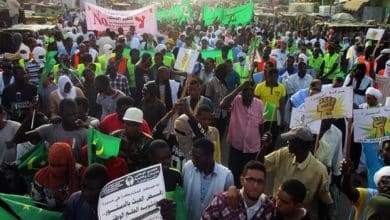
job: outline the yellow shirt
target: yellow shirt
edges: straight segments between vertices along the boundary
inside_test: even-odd
[[[278,82],[278,86],[274,87],[270,87],[266,86],[266,82],[265,81],[258,84],[257,85],[254,92],[254,95],[263,101],[263,103],[267,103],[268,102],[272,103],[276,105],[277,109],[279,109],[280,100],[284,98],[286,95],[286,90],[283,84],[279,83]],[[273,120],[271,121],[276,121],[277,119],[277,115],[279,114],[274,114]]]
[[[254,94],[255,96],[260,98],[263,102],[263,103],[270,102],[274,104],[279,108],[279,101],[286,96],[286,91],[284,86],[280,83],[278,83],[278,86],[274,87],[273,86],[271,90],[271,87],[266,86],[266,82],[265,81],[258,84],[257,85],[255,89]]]
[[[306,159],[301,163],[297,163],[294,154],[289,153],[288,147],[284,147],[265,156],[264,162],[267,172],[274,171],[276,175],[274,182],[273,191],[275,195],[280,185],[285,181],[291,179],[296,179],[302,182],[306,186],[307,193],[303,204],[310,214],[311,219],[318,219],[318,201],[321,201],[325,204],[330,204],[333,202],[329,190],[329,179],[326,167],[310,153]]]
[[[364,188],[356,188],[359,194],[358,202],[357,200],[354,204],[352,202],[353,208],[350,218],[351,220],[352,218],[351,217],[353,216],[353,220],[362,220],[364,216],[364,213],[368,203],[371,199],[373,197],[378,194],[378,191],[376,189]]]

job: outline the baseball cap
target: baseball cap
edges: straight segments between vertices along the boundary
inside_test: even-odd
[[[288,132],[281,134],[281,137],[286,140],[300,139],[304,141],[313,141],[314,139],[312,134],[309,128],[301,126],[298,126],[293,128]]]
[[[125,121],[129,121],[133,122],[142,123],[143,121],[143,114],[142,110],[139,109],[134,107],[131,107],[127,109],[123,117],[124,122]]]

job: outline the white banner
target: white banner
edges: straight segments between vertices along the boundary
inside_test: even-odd
[[[305,98],[305,122],[308,123],[317,120],[331,118],[352,118],[353,100],[353,91],[352,87],[342,87],[338,88],[333,88],[329,90],[322,91],[321,93]]]
[[[354,141],[361,143],[370,143],[383,141],[390,140],[390,106],[387,106],[379,108],[362,109],[358,109],[353,111],[354,121]]]
[[[318,120],[307,123],[305,123],[305,118],[304,105],[299,106],[301,107],[295,108],[293,107],[291,112],[290,127],[289,125],[290,129],[291,129],[298,126],[304,126],[309,127],[312,133],[315,134],[319,134],[321,126],[321,120]]]
[[[118,27],[122,27],[126,33],[131,25],[136,27],[136,33],[139,34],[147,33],[156,34],[158,30],[157,31],[156,6],[149,6],[142,8],[134,10],[128,10],[122,11],[103,8],[86,2],[85,5],[85,9],[87,25],[88,29],[91,30],[104,31],[109,28],[113,31],[117,31]]]
[[[174,67],[175,69],[187,72],[187,73],[192,74],[194,69],[194,67],[199,55],[199,51],[195,50],[180,48],[178,54]]]
[[[369,28],[366,35],[366,39],[377,40],[381,40],[382,37],[385,31],[386,30],[382,29]]]
[[[155,204],[165,197],[165,186],[161,164],[157,164],[134,172],[114,180],[105,185],[101,192],[100,191],[98,206],[98,215],[100,220],[129,219],[162,219],[159,207]]]

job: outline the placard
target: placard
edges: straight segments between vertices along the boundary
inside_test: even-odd
[[[186,72],[190,74],[192,74],[197,60],[199,55],[199,51],[190,49],[180,48],[178,54],[174,67],[175,69]]]
[[[375,40],[381,40],[383,36],[385,30],[383,29],[381,29],[369,28],[366,35],[366,39]]]
[[[305,124],[316,120],[331,118],[352,118],[353,100],[353,91],[352,87],[341,87],[339,88],[333,88],[329,90],[322,91],[321,93],[305,98]]]
[[[390,140],[390,106],[385,106],[385,107],[365,109],[357,109],[353,111],[354,121],[354,141],[361,143],[370,143],[379,142],[383,141]]]
[[[307,123],[305,123],[305,118],[304,105],[302,105],[296,108],[294,106],[292,109],[290,121],[290,127],[291,129],[298,126],[304,126],[309,127],[312,133],[315,134],[319,134],[321,126],[321,120],[318,120]]]
[[[86,22],[89,30],[105,31],[108,27],[113,31],[117,31],[119,27],[123,28],[126,33],[129,30],[130,26],[135,26],[137,34],[141,34],[145,33],[156,34],[157,32],[157,28],[156,9],[153,5],[134,10],[114,10],[100,7],[86,2],[85,5]]]
[[[161,164],[157,164],[134,172],[114,180],[105,185],[99,196],[98,209],[98,215],[100,220],[132,219],[162,219],[159,207],[155,204],[160,200],[165,198],[165,186]]]

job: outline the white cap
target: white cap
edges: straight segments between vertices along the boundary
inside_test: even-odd
[[[126,121],[130,121],[140,123],[144,122],[143,121],[143,114],[142,110],[139,109],[134,107],[131,107],[127,109],[123,117],[123,120]]]
[[[155,52],[158,53],[159,53],[163,50],[166,50],[167,48],[165,44],[158,44],[155,48]]]
[[[375,97],[378,102],[382,97],[382,93],[377,89],[373,87],[369,87],[366,91],[365,94],[367,95],[371,95]]]
[[[298,59],[302,59],[302,60],[306,65],[307,63],[307,58],[308,60],[307,56],[303,53],[301,53],[298,55]]]
[[[374,176],[374,181],[377,186],[378,186],[378,184],[382,177],[386,176],[390,176],[390,166],[385,166],[383,167],[376,172]]]
[[[42,47],[35,47],[32,52],[33,53],[33,57],[35,61],[39,63],[43,63],[45,60],[45,56],[46,52],[44,48]]]

